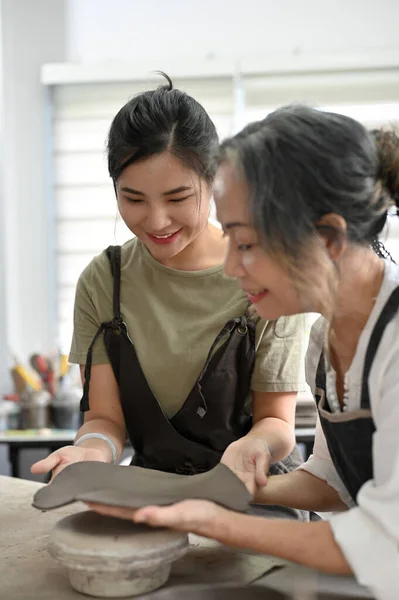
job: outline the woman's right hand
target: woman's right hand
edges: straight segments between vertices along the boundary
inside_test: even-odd
[[[52,476],[50,481],[66,467],[71,464],[79,462],[90,461],[107,462],[103,453],[98,449],[74,446],[67,446],[59,449],[52,453],[46,458],[35,463],[31,467],[31,473],[36,474],[43,474],[52,471]]]

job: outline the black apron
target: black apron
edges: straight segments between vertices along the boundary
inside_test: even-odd
[[[173,418],[168,419],[150,388],[140,365],[133,342],[130,338],[120,310],[121,247],[108,247],[107,254],[110,261],[114,284],[113,295],[113,305],[114,319],[101,324],[88,350],[84,374],[85,379],[81,410],[89,410],[88,398],[93,346],[103,332],[107,353],[119,386],[121,403],[128,434],[134,450],[132,464],[142,467],[181,474],[193,474],[209,470],[218,464],[227,446],[247,434],[252,426],[252,418],[245,410],[246,399],[250,390],[251,377],[255,361],[255,324],[245,315],[231,320],[223,327],[212,345],[202,371],[182,407]],[[271,465],[270,473],[277,474],[290,471],[303,462],[299,452],[296,448],[293,453],[283,461]]]
[[[375,431],[375,427],[371,411],[369,389],[369,377],[373,361],[386,326],[396,314],[399,308],[399,286],[392,293],[379,317],[371,335],[366,353],[362,380],[361,399],[360,409],[352,412],[346,412],[332,413],[326,396],[326,379],[324,353],[322,352],[318,365],[316,376],[316,386],[315,395],[322,427],[332,461],[341,479],[355,503],[359,491],[362,485],[373,478],[372,438]]]

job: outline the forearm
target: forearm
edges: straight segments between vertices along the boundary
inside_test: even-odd
[[[308,510],[324,512],[330,512],[343,511],[349,509],[346,505],[340,498],[337,492],[324,481],[303,470],[299,470],[287,474],[270,476],[266,486],[257,490],[254,499],[255,503],[271,505],[279,505],[304,510]]]
[[[244,549],[249,549],[259,553],[268,554],[328,573],[346,575],[352,572],[341,550],[335,541],[330,525],[326,520],[315,523],[305,523],[280,520],[271,520],[225,511],[210,528],[209,536],[224,544]]]
[[[256,422],[246,437],[251,437],[263,439],[267,443],[271,457],[271,462],[276,462],[288,456],[295,446],[295,429],[288,423],[279,418],[271,417],[266,417]]]
[[[97,418],[88,421],[79,429],[74,440],[76,441],[84,435],[90,433],[100,433],[110,438],[115,445],[117,452],[117,458],[119,458],[123,451],[125,442],[125,430],[118,426],[110,420]],[[84,441],[79,445],[83,447],[91,448],[100,450],[104,456],[105,460],[108,462],[112,462],[112,452],[108,443],[104,440],[92,438]]]

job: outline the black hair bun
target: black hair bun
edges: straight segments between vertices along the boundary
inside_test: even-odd
[[[167,83],[166,85],[160,86],[160,89],[162,89],[166,91],[172,91],[174,88],[173,83],[171,79],[165,72],[161,71],[156,71],[154,72],[160,75],[166,79]]]
[[[375,139],[379,163],[379,169],[377,177],[381,182],[386,191],[399,209],[399,138],[395,131],[375,130],[372,132]]]

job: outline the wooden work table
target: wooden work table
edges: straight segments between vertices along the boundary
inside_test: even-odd
[[[81,595],[70,587],[66,571],[49,556],[46,549],[48,535],[55,523],[65,516],[85,509],[84,504],[78,503],[56,510],[44,513],[34,509],[31,505],[33,495],[43,485],[30,481],[0,476],[0,598],[10,600],[82,600],[90,597]],[[357,585],[352,578],[342,577],[327,577],[310,570],[286,564],[271,557],[242,553],[223,547],[216,543],[193,536],[190,540],[192,545],[188,554],[174,565],[168,586],[202,583],[251,583],[256,580],[256,584],[287,592],[304,582],[307,588],[317,591],[333,592],[338,598],[371,598],[364,589]]]

